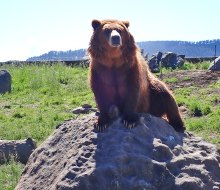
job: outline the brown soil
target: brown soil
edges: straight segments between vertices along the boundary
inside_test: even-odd
[[[192,86],[201,87],[207,87],[211,84],[213,84],[219,80],[220,80],[220,71],[213,72],[205,70],[196,70],[194,71],[176,71],[167,73],[162,75],[162,79],[171,78],[177,78],[177,82],[169,83],[170,88],[173,89],[181,87],[188,87]]]

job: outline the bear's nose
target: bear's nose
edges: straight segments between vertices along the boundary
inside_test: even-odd
[[[121,38],[120,34],[115,30],[114,29],[111,33],[110,38],[110,44],[113,46],[118,46],[122,45]]]

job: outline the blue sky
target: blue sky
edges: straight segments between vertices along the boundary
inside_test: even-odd
[[[130,31],[134,36],[136,41],[169,40],[180,40],[195,41],[216,39],[220,39],[220,13],[219,9],[220,5],[220,0],[150,0],[112,0],[108,1],[100,0],[0,0],[0,61],[15,60],[26,60],[28,57],[40,55],[51,50],[65,51],[66,50],[73,50],[83,48],[87,48],[92,31],[91,24],[92,19],[111,19],[126,20],[130,21]]]

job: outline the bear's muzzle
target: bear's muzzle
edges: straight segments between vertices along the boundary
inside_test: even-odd
[[[121,46],[122,44],[121,36],[120,35],[116,30],[112,30],[111,34],[110,35],[109,44],[114,47]]]

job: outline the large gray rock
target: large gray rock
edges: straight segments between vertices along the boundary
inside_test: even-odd
[[[170,68],[174,69],[178,67],[180,67],[184,64],[184,60],[182,56],[183,55],[179,56],[177,54],[170,52],[168,52],[164,54],[163,55],[161,59],[161,65],[166,68]]]
[[[94,131],[93,124],[97,118],[92,113],[84,118],[80,119],[67,121],[58,127],[52,135],[39,147],[34,152],[30,157],[28,162],[22,174],[20,181],[15,190],[102,190],[203,190],[220,189],[220,159],[219,150],[213,145],[203,141],[199,138],[187,133],[178,133],[169,125],[164,120],[148,115],[142,115],[141,124],[133,129],[127,129],[117,120],[108,128],[102,132],[98,133]]]
[[[208,69],[214,71],[220,71],[220,56],[213,61],[211,63]]]
[[[11,92],[11,77],[10,73],[6,70],[0,70],[0,94],[3,94],[7,92]]]
[[[152,55],[152,56],[148,61],[148,62],[151,72],[159,72],[160,70],[160,64],[162,56],[163,55],[162,52],[158,52],[154,55]]]

